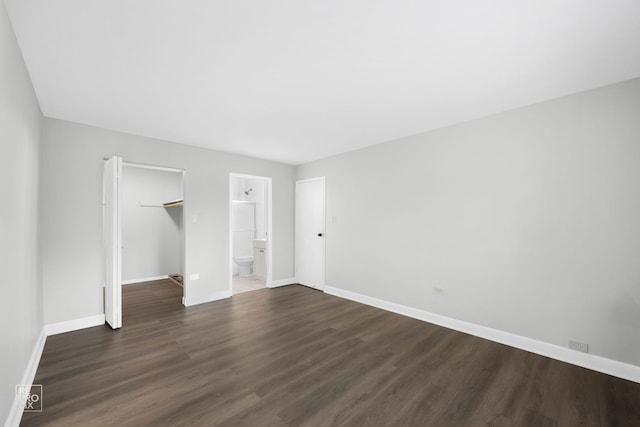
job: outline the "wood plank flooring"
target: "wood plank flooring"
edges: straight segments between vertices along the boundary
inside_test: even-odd
[[[224,426],[640,426],[640,385],[430,324],[324,294],[298,285],[243,293],[226,300],[185,308],[180,303],[182,289],[167,280],[124,286],[124,326],[120,331],[99,327],[48,337],[34,384],[43,384],[43,413],[24,413],[23,426],[170,426],[185,425]]]

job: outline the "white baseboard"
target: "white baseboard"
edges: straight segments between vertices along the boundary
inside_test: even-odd
[[[167,275],[162,275],[160,276],[155,276],[143,278],[135,279],[124,280],[122,281],[122,285],[128,285],[130,284],[144,282],[167,279],[170,277]]]
[[[455,330],[544,356],[635,382],[640,384],[640,366],[633,365],[591,354],[583,353],[553,344],[486,327],[413,308],[330,286],[325,286],[325,293],[365,304]]]
[[[288,279],[284,279],[274,280],[267,283],[267,287],[269,288],[273,288],[294,284],[298,283],[297,282],[295,278],[286,278]]]
[[[34,346],[26,368],[21,381],[20,385],[32,385],[36,374],[43,351],[46,340],[45,328],[43,327],[41,332]],[[22,398],[16,395],[5,423],[5,427],[18,427],[22,417],[26,400],[26,396]]]
[[[82,318],[45,325],[45,332],[47,336],[59,334],[86,328],[102,325],[105,323],[105,315],[103,314]]]
[[[183,297],[183,305],[187,307],[200,304],[206,303],[228,298],[232,296],[232,290],[226,290],[218,292],[201,296],[191,297]]]

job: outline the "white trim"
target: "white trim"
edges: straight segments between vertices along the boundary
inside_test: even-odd
[[[272,281],[268,281],[266,286],[269,288],[275,288],[288,285],[297,284],[297,282],[295,278],[288,278],[286,279],[281,279]]]
[[[180,173],[184,172],[185,169],[174,168],[170,167],[160,166],[145,164],[136,163],[124,161],[123,166],[154,170],[161,171]]]
[[[633,365],[595,355],[583,353],[553,344],[486,327],[417,309],[330,286],[325,286],[325,293],[365,304],[455,330],[551,358],[635,382],[640,384],[640,366]]]
[[[201,296],[193,297],[185,297],[184,300],[183,305],[187,307],[190,306],[206,303],[228,298],[230,298],[232,294],[231,290],[226,290],[218,292]]]
[[[46,340],[45,328],[43,327],[39,336],[36,341],[21,381],[19,385],[32,385],[40,362]],[[6,427],[15,427],[19,426],[23,413],[26,397],[21,398],[16,395],[4,425]]]
[[[128,285],[130,284],[144,282],[167,279],[170,277],[167,275],[162,275],[160,276],[155,276],[143,278],[135,279],[124,280],[122,281],[122,285]]]
[[[297,180],[296,183],[306,183],[314,181],[323,180],[327,179],[326,178],[325,176],[321,176],[319,177],[309,178],[307,179]]]
[[[103,325],[105,322],[105,314],[100,314],[92,316],[55,323],[45,325],[44,329],[47,336],[55,335],[59,334],[91,327]]]
[[[191,213],[189,204],[185,204],[182,211],[180,229],[179,237],[180,239],[179,254],[182,258],[181,262],[179,274],[183,275],[182,286],[182,300],[183,306],[188,287],[187,279],[186,281],[187,273],[187,241],[186,237],[187,233],[187,229],[189,225],[187,219]],[[186,170],[182,170],[180,177],[180,189],[181,187],[183,201],[187,200],[186,195]]]

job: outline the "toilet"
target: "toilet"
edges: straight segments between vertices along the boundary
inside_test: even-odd
[[[238,256],[233,258],[234,263],[235,262],[238,267],[238,273],[239,277],[248,277],[252,276],[252,269],[254,260],[254,256]]]

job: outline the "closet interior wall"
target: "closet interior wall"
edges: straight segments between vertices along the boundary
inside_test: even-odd
[[[122,213],[122,279],[124,284],[177,273],[183,275],[183,262],[182,235],[183,231],[182,206],[162,207],[163,203],[182,199],[182,173],[138,167],[125,164],[123,168]]]

